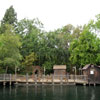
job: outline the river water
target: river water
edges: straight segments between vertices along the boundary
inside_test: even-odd
[[[17,86],[19,87],[0,87],[0,100],[100,100],[100,86],[94,86],[96,87],[92,86],[21,86],[23,87],[19,86],[21,87]]]

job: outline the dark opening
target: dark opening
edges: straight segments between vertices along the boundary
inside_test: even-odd
[[[39,71],[37,69],[35,72],[35,75],[38,75],[39,73]]]

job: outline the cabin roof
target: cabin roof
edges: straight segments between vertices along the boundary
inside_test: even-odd
[[[66,65],[55,65],[54,64],[53,69],[66,69]]]
[[[85,65],[82,69],[82,70],[86,70],[87,69],[91,66],[91,67],[96,67],[100,68],[100,66],[96,66],[92,64],[89,64]],[[92,66],[92,65],[93,65],[94,66]]]
[[[100,68],[100,66],[97,67]]]
[[[91,64],[88,64],[86,65],[81,69],[85,70],[88,69]]]

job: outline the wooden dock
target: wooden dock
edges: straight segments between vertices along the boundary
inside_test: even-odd
[[[6,83],[9,83],[9,85],[15,84],[17,85],[21,85],[19,84],[24,85],[22,84],[31,85],[29,84],[34,85],[40,85],[38,84],[44,85],[48,84],[49,85],[58,85],[56,84],[63,85],[73,85],[80,84],[85,85],[89,84],[88,85],[92,84],[96,85],[95,81],[94,83],[90,83],[88,77],[89,76],[81,75],[66,75],[60,76],[48,75],[44,76],[46,75],[39,76],[35,75],[36,76],[27,75],[29,74],[23,75],[19,75],[5,74],[0,74],[0,83],[2,83],[5,87]]]

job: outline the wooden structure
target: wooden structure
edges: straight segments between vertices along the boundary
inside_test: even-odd
[[[34,76],[34,79],[31,75],[25,74],[27,75],[19,75],[5,74],[0,74],[0,86],[1,84],[5,86],[8,82],[10,86],[11,85],[13,84],[20,85],[29,85],[27,84],[32,85],[42,85],[46,84],[50,85],[48,84],[53,85],[57,85],[55,84],[62,85],[70,85],[81,84],[85,85],[88,84],[87,76],[83,75],[64,75],[58,76],[57,74],[57,78],[55,75],[46,75],[48,76],[42,75],[42,77],[38,76]]]
[[[98,66],[91,64],[86,64],[88,65],[84,66],[82,70],[83,70],[83,75],[87,75],[88,77],[88,81],[92,83],[100,83],[100,66]]]
[[[33,66],[33,77],[34,75],[41,76],[43,73],[43,69],[39,66]]]
[[[55,75],[66,75],[66,65],[55,65],[53,66],[54,74]]]

